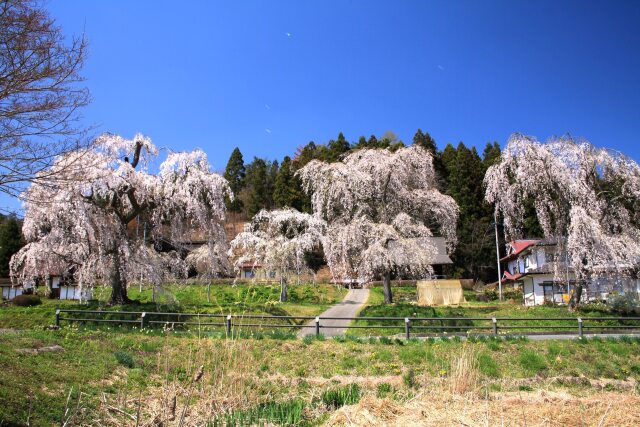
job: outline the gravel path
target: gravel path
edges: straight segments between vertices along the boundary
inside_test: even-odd
[[[321,334],[327,337],[331,337],[344,334],[351,322],[347,320],[323,320],[322,317],[355,317],[366,302],[369,296],[369,289],[353,289],[348,292],[343,301],[331,307],[320,315]],[[300,338],[310,334],[315,334],[315,321],[311,321],[303,328],[299,331],[298,336]],[[339,328],[322,328],[322,326],[336,326]]]

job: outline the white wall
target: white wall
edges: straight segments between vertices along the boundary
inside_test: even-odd
[[[60,285],[60,300],[82,300],[86,301],[92,298],[92,291],[89,289],[80,289],[80,286],[76,286]]]
[[[9,300],[14,298],[17,296],[22,295],[23,291],[24,290],[20,287],[14,287],[4,286],[0,289],[2,289],[2,298],[5,299],[9,299]]]

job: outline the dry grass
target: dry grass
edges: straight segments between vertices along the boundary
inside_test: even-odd
[[[476,351],[470,345],[464,345],[457,351],[453,352],[450,358],[450,369],[448,377],[448,388],[450,393],[454,395],[463,395],[475,391],[478,387],[480,376],[478,368],[478,359]]]
[[[600,392],[584,396],[578,396],[563,392],[538,392],[499,393],[488,395],[487,398],[470,394],[463,396],[437,392],[424,394],[420,398],[404,403],[370,397],[363,399],[359,404],[344,407],[336,412],[326,424],[330,426],[411,426],[415,425],[436,426],[458,425],[463,426],[590,426],[640,426],[640,399],[637,395],[629,393]]]
[[[168,346],[158,355],[156,372],[162,372],[161,385],[148,387],[144,392],[137,395],[119,395],[109,398],[103,395],[97,416],[100,425],[111,426],[200,426],[207,423],[215,416],[232,410],[250,407],[266,397],[259,395],[250,374],[251,357],[237,357],[250,354],[250,340],[199,340],[199,345],[186,354],[177,354],[178,349]],[[215,349],[211,348],[212,343],[216,345]],[[176,372],[182,373],[176,377]]]

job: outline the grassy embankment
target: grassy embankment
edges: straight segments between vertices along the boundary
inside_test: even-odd
[[[495,301],[486,302],[472,301],[474,292],[466,292],[468,302],[460,306],[448,307],[421,307],[416,305],[417,297],[416,286],[393,287],[394,303],[389,305],[383,303],[384,298],[382,287],[372,287],[367,306],[360,311],[359,317],[417,317],[440,318],[452,317],[469,318],[553,318],[558,317],[585,318],[585,325],[617,326],[619,322],[610,320],[598,321],[587,321],[591,317],[620,317],[611,313],[603,306],[585,306],[580,310],[574,312],[568,311],[565,306],[545,306],[525,307],[518,301],[503,302]],[[352,328],[348,333],[360,336],[402,334],[404,321],[386,322],[359,320],[355,325],[401,325],[396,329]],[[472,332],[491,333],[490,321],[464,320],[455,321],[443,320],[434,322],[428,321],[414,322],[413,325],[429,326],[434,324],[448,326],[480,326],[490,328],[473,330]],[[544,321],[532,320],[530,321],[500,321],[498,325],[538,326],[570,326],[572,334],[577,331],[577,321],[549,320]],[[536,328],[526,329],[502,329],[501,333],[519,334],[525,332],[536,332]],[[436,329],[414,329],[412,333],[424,333],[443,332]],[[447,333],[467,333],[466,329],[449,328]],[[640,322],[630,320],[627,324],[640,326]],[[589,333],[593,331],[586,328],[584,332]]]
[[[381,410],[380,416],[399,417],[399,413],[384,414],[383,407],[403,411],[420,402],[431,405],[449,399],[449,405],[458,405],[466,399],[470,406],[495,405],[496,400],[517,396],[524,402],[540,402],[526,410],[529,423],[545,410],[553,393],[567,397],[590,419],[595,416],[607,418],[609,399],[634,405],[615,415],[616,422],[601,425],[624,425],[619,416],[638,417],[637,381],[640,377],[640,340],[630,338],[557,342],[535,342],[523,340],[487,339],[466,343],[453,339],[403,342],[386,338],[359,340],[355,338],[290,340],[186,337],[172,332],[121,330],[82,330],[66,327],[58,331],[12,331],[0,333],[0,402],[0,424],[61,425],[131,425],[148,425],[154,420],[177,426],[184,416],[185,425],[214,425],[224,419],[234,421],[261,418],[279,425],[291,420],[297,425],[318,425],[330,418],[338,422],[344,414],[335,411],[344,403],[371,405]],[[65,349],[59,353],[24,353],[24,349],[36,349],[58,344]],[[602,402],[602,389],[610,393],[601,407],[579,405],[584,398]],[[491,424],[501,421],[492,409]],[[540,389],[547,393],[547,402],[540,400]],[[519,418],[526,409],[516,407]],[[202,365],[202,378],[197,374]]]
[[[528,424],[574,415],[565,425],[637,425],[640,420],[637,382],[640,378],[640,340],[630,338],[557,342],[533,342],[520,339],[474,339],[464,344],[458,339],[401,341],[389,338],[369,339],[342,337],[332,340],[317,339],[291,340],[288,333],[243,333],[227,338],[220,329],[214,332],[194,328],[187,334],[172,330],[65,326],[57,332],[42,329],[52,323],[55,306],[87,307],[70,302],[45,300],[44,305],[28,308],[0,306],[0,328],[20,328],[0,331],[0,425],[160,425],[242,425],[268,422],[279,425],[349,424],[363,418],[390,425],[427,424],[456,424],[477,425],[498,424],[505,419],[527,420]],[[174,287],[175,302],[163,296],[161,308],[185,312],[271,312],[275,308],[298,314],[317,314],[344,296],[345,291],[331,286],[292,286],[291,303],[277,304],[278,286],[212,286],[212,303],[206,303],[206,287]],[[149,289],[140,294],[132,288],[131,297],[141,300],[141,305],[109,308],[156,310]],[[391,315],[408,303],[399,303],[390,307],[375,305],[364,310],[388,310]],[[37,352],[52,344],[62,346],[63,352]],[[409,289],[396,291],[396,298],[412,299]],[[479,303],[471,303],[463,310],[488,310]],[[381,302],[381,293],[374,288],[370,303]],[[518,310],[518,306],[501,304],[495,310]],[[105,307],[100,301],[91,303],[89,307]]]
[[[155,297],[157,302],[153,302],[152,288],[146,287],[140,292],[138,287],[130,287],[129,297],[139,302],[129,305],[107,306],[108,292],[106,288],[97,289],[95,293],[97,300],[84,304],[73,301],[42,299],[43,305],[32,307],[17,307],[8,304],[0,309],[0,328],[18,328],[22,329],[39,328],[53,323],[56,308],[97,310],[98,309],[122,311],[155,311],[193,313],[252,314],[304,316],[315,316],[333,304],[342,300],[347,291],[343,288],[325,284],[317,285],[306,284],[289,286],[289,302],[279,303],[280,287],[277,285],[267,285],[263,284],[234,286],[226,285],[211,285],[210,303],[207,297],[207,286],[195,285],[168,285],[163,292]]]

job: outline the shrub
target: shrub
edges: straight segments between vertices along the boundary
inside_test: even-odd
[[[506,288],[504,289],[503,290],[503,299],[508,300],[521,301],[523,298],[523,293],[521,289],[517,288]]]
[[[34,306],[42,304],[41,299],[36,295],[32,295],[24,294],[15,297],[12,301],[14,305],[23,307],[27,307]]]
[[[484,301],[494,301],[499,299],[499,295],[496,289],[490,288],[485,288],[482,293],[483,298],[481,299]]]
[[[322,401],[327,407],[336,409],[346,405],[350,405],[358,403],[361,397],[361,388],[356,384],[350,384],[343,387],[331,389],[324,391],[321,397]]]
[[[625,316],[636,316],[640,315],[640,300],[636,294],[629,293],[622,295],[613,295],[609,297],[607,304],[611,312]]]

